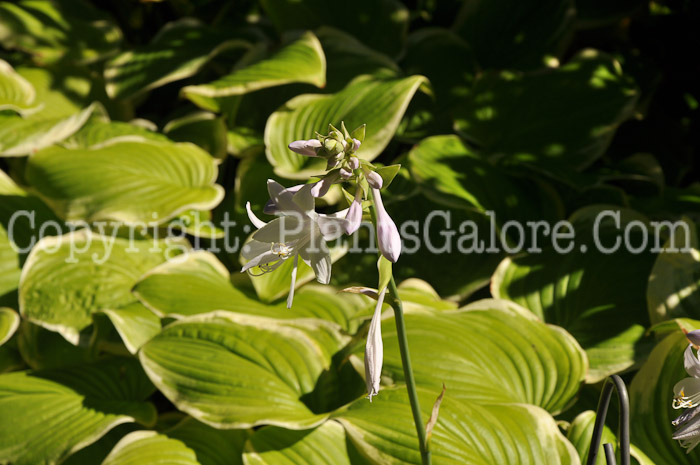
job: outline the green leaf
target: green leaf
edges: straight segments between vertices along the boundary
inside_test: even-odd
[[[370,463],[358,453],[356,449],[347,441],[345,432],[342,426],[334,421],[328,421],[313,430],[293,431],[276,427],[265,427],[260,429],[248,440],[244,456],[246,465],[274,465],[283,463],[290,465],[365,465]]]
[[[349,127],[356,127],[367,123],[367,136],[358,154],[361,158],[370,161],[378,156],[391,140],[408,105],[419,86],[427,81],[421,75],[399,79],[380,80],[367,77],[361,77],[355,80],[338,93],[330,95],[308,94],[300,95],[287,102],[284,106],[269,117],[265,129],[266,152],[268,159],[280,176],[298,179],[323,171],[326,162],[293,153],[287,146],[293,141],[313,137],[314,133],[326,131],[329,123],[340,125],[341,120]]]
[[[175,465],[199,465],[194,452],[180,441],[154,431],[135,431],[122,438],[102,463],[102,465],[150,465],[156,463],[165,463]]]
[[[590,368],[586,381],[592,383],[603,380],[608,375],[631,369],[642,361],[650,349],[650,341],[644,338],[645,328],[649,326],[645,296],[646,284],[654,257],[647,249],[634,254],[623,247],[611,254],[599,249],[596,240],[605,248],[612,248],[618,239],[621,243],[625,229],[632,220],[642,221],[642,228],[646,228],[646,219],[632,211],[615,209],[621,216],[619,227],[608,216],[597,216],[608,208],[595,206],[580,210],[571,217],[575,239],[573,249],[565,253],[559,252],[551,246],[542,246],[542,252],[504,259],[492,277],[491,291],[495,297],[509,299],[525,307],[547,322],[561,326],[571,333],[587,352]],[[629,230],[630,245],[637,247],[648,230],[634,227]],[[559,248],[569,246],[569,241],[560,241]],[[594,225],[597,218],[601,220],[596,231]]]
[[[110,121],[106,118],[92,116],[87,123],[74,134],[60,144],[64,147],[71,149],[87,149],[117,141],[145,141],[168,142],[168,138],[162,135],[137,125],[123,122]]]
[[[235,71],[211,83],[185,87],[181,90],[181,94],[197,103],[197,97],[214,98],[245,94],[260,89],[292,83],[306,83],[321,87],[325,86],[326,78],[326,62],[321,44],[313,33],[307,31],[301,38],[284,47],[270,58],[262,60]]]
[[[68,117],[47,117],[43,111],[26,118],[15,115],[0,115],[0,157],[8,157],[25,156],[50,146],[65,139],[73,134],[86,123],[88,119],[97,109],[97,104],[92,104],[83,110]]]
[[[385,289],[388,285],[393,276],[392,273],[392,263],[388,260],[382,255],[379,258],[377,266],[379,274],[378,293]]]
[[[152,240],[131,240],[102,235],[83,230],[61,236],[44,238],[36,245],[26,260],[21,277],[19,295],[20,314],[31,321],[62,335],[70,342],[77,345],[80,332],[92,323],[91,313],[108,309],[116,309],[136,301],[130,290],[144,273],[164,261],[174,245]],[[153,247],[159,248],[158,252],[150,251]]]
[[[590,409],[579,414],[570,425],[567,433],[567,437],[572,443],[578,452],[582,462],[586,462],[588,455],[595,421],[596,413]],[[603,448],[602,446],[607,443],[611,443],[616,451],[618,451],[618,440],[616,436],[608,426],[604,425],[597,459],[594,465],[607,465]],[[632,443],[630,449],[632,459],[633,457],[639,465],[656,465],[636,446]]]
[[[197,251],[166,263],[153,269],[141,277],[133,288],[134,295],[149,308],[161,316],[178,318],[221,310],[253,315],[267,314],[267,306],[248,297],[242,292],[231,285],[229,272],[212,253]]]
[[[492,165],[467,148],[459,138],[453,135],[429,137],[423,140],[409,152],[409,168],[413,177],[427,196],[445,205],[485,213],[490,210],[495,213],[497,223],[502,223],[504,219],[537,220],[548,218],[553,220],[560,218],[562,208],[556,192],[528,178],[520,178],[509,175],[499,168]],[[497,191],[493,189],[494,184],[500,186]]]
[[[691,221],[684,220],[671,229],[671,222],[668,223],[670,235],[669,239],[663,246],[663,250],[659,254],[649,276],[647,291],[647,300],[651,322],[655,324],[668,319],[685,317],[700,318],[700,247],[695,226]]]
[[[20,319],[19,315],[13,309],[0,307],[0,346],[1,346],[10,339],[17,329],[19,327]]]
[[[105,75],[107,94],[112,98],[130,98],[168,83],[193,76],[210,60],[225,50],[238,47],[247,47],[248,43],[241,40],[228,40],[208,27],[191,18],[186,18],[166,25],[161,29],[149,45],[125,52],[116,57],[108,63],[105,69]]]
[[[587,49],[559,68],[529,73],[487,73],[478,78],[473,89],[457,113],[456,126],[466,138],[480,146],[484,152],[509,163],[525,163],[552,170],[568,170],[585,168],[602,155],[609,144],[618,126],[632,115],[638,95],[634,87],[622,73],[617,62],[604,54]],[[575,107],[580,111],[570,111]]]
[[[0,111],[10,110],[18,113],[23,116],[33,113],[41,108],[35,101],[36,93],[32,85],[14,70],[10,64],[3,60],[0,60]]]
[[[117,51],[118,46],[122,39],[121,31],[108,16],[88,2],[80,0],[22,0],[0,3],[0,22],[4,26],[0,31],[0,43],[7,48],[20,50],[32,54],[36,62],[49,63],[63,60],[81,63],[91,63]]]
[[[29,158],[26,175],[28,180],[60,216],[68,220],[94,221],[104,219],[112,219],[135,223],[139,222],[148,223],[167,220],[188,209],[211,209],[223,199],[223,189],[215,183],[218,171],[215,162],[210,156],[194,145],[135,141],[114,141],[108,145],[89,149],[79,149],[71,150],[58,147],[47,148]]]
[[[558,464],[581,465],[576,451],[560,432],[551,416],[545,411],[537,407],[525,405],[502,405],[484,406],[469,402],[461,402],[448,394],[441,405],[440,413],[431,438],[431,454],[435,463],[461,465],[465,464],[476,465],[508,464],[513,465]],[[361,453],[375,463],[420,465],[421,461],[410,407],[404,386],[383,390],[370,402],[365,399],[358,400],[345,409],[334,416],[344,427],[348,436]],[[440,390],[428,391],[419,388],[419,396],[423,418],[429,418],[431,406]]]
[[[186,417],[172,428],[166,431],[167,436],[181,441],[195,452],[197,461],[200,465],[243,465],[242,451],[249,432],[245,430],[221,430],[213,428],[190,417]]]
[[[223,119],[210,112],[196,112],[183,117],[172,120],[167,123],[162,131],[171,139],[177,142],[189,142],[193,143],[209,153],[213,157],[220,160],[226,158],[227,152],[228,138],[226,125]]]
[[[680,330],[665,337],[654,349],[646,362],[635,376],[629,388],[631,410],[630,415],[631,425],[643,425],[643,427],[631,427],[631,439],[654,463],[686,465],[695,464],[700,460],[700,452],[697,448],[688,455],[676,440],[671,439],[673,432],[671,421],[681,414],[681,410],[672,409],[673,387],[677,382],[688,376],[684,368],[684,351],[688,346],[688,341]],[[695,321],[695,329],[700,328],[700,322]]]
[[[139,348],[154,336],[160,332],[161,328],[161,323],[159,318],[152,312],[140,303],[135,302],[117,309],[106,309],[102,311],[110,320],[121,337],[127,349],[134,355],[139,349]]]
[[[579,414],[571,424],[567,433],[567,437],[572,443],[578,452],[582,462],[586,462],[588,458],[593,430],[596,417],[596,411],[588,410]],[[602,434],[597,459],[594,465],[606,465],[605,455],[602,444],[611,443],[617,453],[618,448],[618,443],[616,435],[610,429],[606,424]]]
[[[152,387],[134,359],[112,359],[65,369],[30,372],[18,372],[0,375],[0,408],[4,414],[0,418],[0,456],[16,465],[53,464],[60,462],[70,454],[96,441],[111,429],[120,424],[134,421],[147,425],[155,424],[156,412],[153,405],[143,400],[152,393]]]
[[[218,239],[224,239],[226,236],[226,231],[213,224],[211,211],[193,210],[188,210],[168,222],[167,227],[175,231],[182,231],[197,238]]]
[[[16,290],[18,286],[21,271],[18,254],[15,248],[17,246],[11,242],[6,231],[0,221],[0,298],[4,297],[8,294]]]
[[[409,13],[407,9],[401,2],[394,0],[357,0],[350,6],[341,0],[309,0],[302,2],[291,0],[263,0],[261,4],[269,18],[279,31],[313,29],[323,26],[331,26],[352,34],[371,48],[394,56],[400,51],[408,25]]]
[[[484,403],[530,403],[556,413],[568,408],[577,393],[586,373],[587,361],[584,353],[574,338],[559,327],[543,325],[526,310],[506,301],[482,300],[456,311],[410,313],[406,315],[407,336],[411,342],[414,375],[418,385],[439,392],[443,383],[447,386],[448,396],[454,399]],[[382,331],[384,343],[384,373],[398,382],[403,382],[403,373],[394,319],[384,319]],[[436,358],[435,348],[439,348],[440,355]]]
[[[336,92],[340,90],[357,76],[367,74],[379,77],[392,78],[399,77],[402,73],[398,65],[389,57],[364,44],[351,35],[340,30],[325,26],[321,26],[316,32],[325,53],[327,64],[327,84],[324,90],[328,92]],[[356,135],[352,135],[357,139],[363,141]]]
[[[454,25],[454,30],[472,46],[482,68],[493,69],[532,69],[541,68],[546,62],[548,56],[558,56],[563,52],[567,39],[571,34],[576,11],[573,0],[540,0],[515,4],[506,0],[477,0],[463,4]]]
[[[216,428],[243,428],[266,424],[293,429],[305,429],[323,422],[327,415],[314,413],[300,399],[313,391],[320,375],[330,367],[332,355],[347,341],[334,326],[323,322],[285,322],[221,312],[199,317],[193,317],[173,323],[141,348],[139,355],[144,369],[163,394],[181,410]]]
[[[69,342],[58,333],[48,330],[24,320],[21,324],[17,334],[17,344],[19,352],[27,365],[33,369],[51,369],[87,363],[94,360],[94,355],[89,352],[87,348],[75,346]]]

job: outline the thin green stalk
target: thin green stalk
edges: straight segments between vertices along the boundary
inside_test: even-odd
[[[421,456],[422,465],[431,465],[431,455],[424,425],[422,418],[416,386],[412,368],[404,318],[402,303],[398,295],[398,290],[393,275],[388,285],[388,289],[391,294],[391,299],[389,303],[394,311],[399,347],[407,390],[417,434]],[[374,204],[374,197],[370,189],[369,195],[373,202],[372,208],[370,211],[375,230],[377,232],[377,216]]]
[[[431,455],[425,429],[421,415],[420,407],[411,362],[402,305],[401,301],[398,296],[398,292],[393,276],[389,284],[389,291],[392,296],[391,305],[394,311],[398,340],[407,390],[418,437],[422,461],[423,465],[431,465]]]

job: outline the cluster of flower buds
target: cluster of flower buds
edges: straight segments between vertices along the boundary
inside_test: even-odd
[[[356,153],[364,142],[366,125],[361,126],[349,133],[346,128],[343,121],[340,130],[329,123],[328,135],[317,134],[316,139],[294,141],[288,145],[290,150],[305,156],[326,159],[327,163],[326,169],[328,173],[315,183],[311,189],[312,196],[318,198],[324,196],[333,184],[354,180],[356,187],[354,199],[346,215],[345,234],[353,234],[361,225],[363,208],[362,201],[371,190],[377,216],[378,245],[381,253],[392,262],[397,262],[401,251],[401,241],[397,227],[384,208],[380,192],[386,183],[379,170],[370,163],[357,157]],[[395,166],[388,170],[393,176],[399,168]]]

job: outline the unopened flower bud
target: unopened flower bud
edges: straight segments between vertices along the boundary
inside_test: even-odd
[[[691,331],[686,334],[687,339],[694,345],[696,346],[700,346],[700,330],[693,330],[695,331]]]
[[[288,148],[293,151],[299,154],[311,157],[316,157],[322,145],[320,141],[316,139],[312,139],[308,140],[301,140],[295,141],[289,144]]]
[[[378,246],[383,256],[390,261],[394,263],[397,261],[400,255],[402,246],[401,239],[397,228],[395,224],[384,208],[379,189],[373,188],[374,205],[377,213],[377,222]]]
[[[359,159],[356,157],[350,157],[348,161],[348,165],[351,170],[355,170],[359,168],[360,164]]]
[[[361,225],[362,217],[362,191],[358,186],[358,190],[353,201],[348,210],[346,217],[345,230],[346,234],[350,235],[357,231]]]
[[[344,168],[340,168],[339,172],[342,179],[347,180],[351,178],[353,174],[352,171],[349,170]]]
[[[379,174],[374,171],[369,171],[366,176],[368,182],[370,186],[374,189],[381,189],[383,185],[383,179]]]
[[[358,140],[353,138],[352,140],[353,142],[353,146],[352,150],[355,151],[356,151],[360,148],[361,144],[362,143]]]
[[[365,350],[365,357],[364,361],[367,391],[370,402],[372,401],[372,397],[378,394],[380,388],[381,374],[383,362],[383,344],[381,332],[381,316],[383,303],[386,292],[386,288],[380,292],[375,310],[370,325]]]

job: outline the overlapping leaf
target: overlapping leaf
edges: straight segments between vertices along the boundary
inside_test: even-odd
[[[10,64],[3,60],[0,60],[0,111],[7,110],[11,110],[23,115],[30,114],[40,108],[35,102],[36,93],[32,85],[14,70]]]
[[[189,77],[197,73],[199,69],[215,56],[225,50],[235,47],[248,47],[247,41],[229,39],[192,19],[184,19],[166,25],[156,36],[149,45],[135,50],[124,52],[109,62],[105,70],[105,77],[107,84],[107,92],[110,97],[129,98],[162,85]]]
[[[130,290],[142,274],[164,261],[166,256],[173,253],[172,244],[149,240],[132,240],[101,235],[84,229],[77,232],[61,236],[44,238],[34,247],[23,268],[19,290],[20,310],[22,316],[46,328],[60,333],[69,341],[77,345],[79,338],[79,332],[91,324],[91,313],[102,310],[119,308],[136,301]],[[154,246],[159,252],[150,251]]]
[[[132,353],[136,353],[140,347],[158,333],[161,329],[161,323],[159,318],[151,311],[140,303],[136,302],[120,308],[114,309],[106,309],[102,311],[109,319],[119,334],[127,349]]]
[[[476,465],[509,464],[517,465],[554,464],[579,465],[580,461],[575,449],[561,434],[552,417],[545,411],[534,406],[518,405],[484,406],[469,402],[461,402],[448,395],[443,401],[438,419],[433,431],[431,442],[431,451],[434,462],[443,464]],[[370,404],[366,399],[359,399],[346,410],[334,415],[343,426],[355,446],[374,463],[399,464],[420,464],[421,462],[408,400],[404,387],[383,390]],[[429,418],[429,409],[437,396],[438,390],[430,391],[419,389],[419,395],[424,418]]]
[[[569,334],[557,327],[550,327],[536,320],[525,310],[504,301],[483,300],[457,311],[446,311],[430,314],[407,314],[406,319],[407,334],[410,341],[414,372],[417,384],[438,392],[444,382],[451,398],[482,403],[527,403],[536,405],[556,413],[569,406],[586,374],[587,360],[579,345]],[[384,321],[382,331],[384,343],[384,372],[399,382],[404,380],[394,319],[390,318]]]
[[[560,325],[573,335],[587,352],[590,366],[587,382],[598,382],[610,374],[632,368],[646,357],[651,347],[648,338],[644,338],[645,328],[649,326],[645,297],[646,282],[655,256],[648,251],[649,244],[634,253],[626,250],[622,244],[625,228],[634,221],[628,235],[630,247],[640,247],[648,226],[645,218],[631,211],[622,211],[619,224],[607,214],[615,214],[615,210],[608,210],[602,207],[591,207],[578,211],[572,218],[575,242],[558,242],[558,249],[553,246],[542,247],[542,252],[505,259],[499,266],[492,279],[491,290],[494,296],[511,300],[527,308],[547,322]],[[618,251],[609,251],[617,242]]]
[[[611,58],[595,51],[589,50],[583,52],[561,67],[549,70],[522,74],[505,73],[487,73],[480,77],[461,108],[457,112],[456,126],[468,139],[481,147],[483,151],[507,162],[526,163],[553,170],[581,169],[588,166],[605,151],[618,125],[631,116],[638,93],[622,73],[619,64]]]
[[[154,431],[135,431],[122,438],[102,463],[102,465],[150,465],[156,463],[165,463],[175,465],[199,465],[194,451],[180,441]]]
[[[3,413],[0,417],[0,457],[17,465],[54,464],[59,462],[71,453],[84,447],[97,440],[109,430],[122,423],[136,421],[151,426],[155,421],[156,413],[155,408],[144,400],[152,391],[152,387],[135,361],[131,359],[102,360],[95,364],[77,366],[63,369],[32,372],[18,372],[0,375],[0,408]]]
[[[211,83],[184,87],[181,91],[183,95],[197,103],[200,97],[213,98],[239,95],[265,88],[291,83],[306,83],[321,87],[325,86],[326,78],[326,65],[325,56],[318,40],[313,33],[307,32],[299,39],[284,47],[271,57],[257,62],[237,70]]]
[[[335,326],[321,322],[283,322],[275,320],[224,313],[193,317],[173,323],[141,348],[139,355],[146,372],[162,393],[180,409],[201,421],[218,428],[241,428],[264,424],[275,425],[291,429],[305,429],[322,423],[328,415],[313,413],[301,399],[313,391],[321,374],[330,367],[332,355],[348,340],[339,334]]]
[[[413,76],[400,79],[388,79],[358,78],[336,94],[329,95],[311,94],[300,95],[287,102],[284,106],[269,117],[265,129],[266,156],[279,175],[291,178],[303,178],[311,174],[316,174],[324,168],[324,162],[293,153],[287,147],[290,141],[313,138],[316,131],[327,132],[328,123],[339,125],[343,120],[348,128],[354,128],[366,123],[369,129],[358,155],[367,160],[371,160],[378,156],[390,141],[408,105],[419,86],[427,80],[421,76]]]
[[[114,141],[107,145],[90,149],[68,149],[57,147],[48,148],[32,156],[28,163],[26,177],[59,215],[66,219],[91,221],[107,219],[147,223],[166,220],[188,209],[209,209],[218,204],[223,196],[223,189],[214,183],[217,175],[216,163],[210,156],[194,145],[136,141]]]
[[[647,291],[647,300],[651,322],[656,323],[668,319],[686,317],[696,318],[700,316],[700,247],[695,226],[692,222],[684,221],[672,228],[671,223],[667,224],[671,237],[663,246],[664,251],[660,253],[651,271]]]
[[[0,346],[1,346],[10,339],[19,326],[20,320],[19,315],[13,310],[9,308],[0,307]]]
[[[257,430],[247,443],[244,456],[246,465],[273,465],[283,463],[290,465],[365,465],[371,463],[359,454],[353,446],[348,443],[345,432],[340,424],[334,421],[329,421],[313,430],[293,431],[275,427],[267,427]]]

